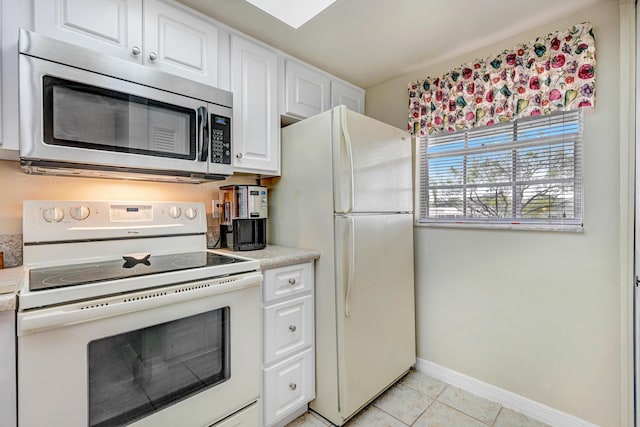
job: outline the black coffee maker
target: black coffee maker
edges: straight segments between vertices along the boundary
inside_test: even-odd
[[[235,251],[245,251],[263,249],[266,245],[266,233],[267,211],[267,190],[266,186],[242,185],[231,185],[220,188],[221,221],[220,226],[220,244],[222,248],[229,248]]]

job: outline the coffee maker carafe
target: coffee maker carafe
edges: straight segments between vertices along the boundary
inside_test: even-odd
[[[233,249],[235,251],[245,251],[263,249],[266,245],[267,201],[267,190],[266,186],[244,185],[220,186],[220,200],[221,212],[220,235],[221,247]]]

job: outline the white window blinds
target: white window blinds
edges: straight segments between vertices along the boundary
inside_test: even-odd
[[[419,140],[419,179],[418,192],[419,210],[418,223],[485,224],[516,226],[523,224],[536,224],[543,227],[561,228],[565,226],[574,229],[582,225],[582,111],[567,111],[549,115],[523,118],[516,121],[452,133],[424,137]]]

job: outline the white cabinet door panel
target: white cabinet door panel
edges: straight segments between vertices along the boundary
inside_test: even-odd
[[[234,171],[280,175],[280,166],[279,119],[277,109],[277,56],[275,52],[247,40],[231,35],[231,86],[233,95],[234,127]]]
[[[312,295],[303,297],[264,308],[264,363],[268,364],[311,345],[313,341],[313,302]]]
[[[45,35],[90,48],[105,54],[139,62],[141,54],[133,54],[134,47],[142,50],[142,0],[35,0],[34,7],[34,15],[35,31]]]
[[[0,426],[16,426],[16,383],[15,336],[15,312],[9,310],[0,312]]]
[[[263,288],[263,302],[268,303],[280,299],[294,297],[297,295],[312,291],[313,285],[313,264],[309,262],[307,263],[280,267],[266,270],[264,273],[265,276]]]
[[[204,20],[184,10],[173,6],[160,0],[146,0],[145,5],[144,37],[145,47],[143,57],[145,64],[175,74],[213,86],[218,86],[218,46],[219,30],[210,22]]]
[[[330,85],[330,79],[323,74],[292,60],[287,60],[285,67],[285,114],[300,118],[306,118],[320,113],[329,109]]]
[[[336,81],[331,81],[331,108],[340,105],[345,105],[348,109],[364,115],[364,108],[365,94],[364,90]]]
[[[263,394],[264,420],[265,425],[270,425],[299,409],[303,405],[314,398],[315,383],[313,357],[312,348],[263,371],[265,378],[264,384],[265,390]]]

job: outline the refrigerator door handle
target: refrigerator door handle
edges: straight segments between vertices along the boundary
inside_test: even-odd
[[[345,107],[340,108],[341,118],[341,127],[348,156],[349,166],[349,178],[350,182],[349,189],[350,193],[349,202],[349,206],[345,213],[349,213],[353,211],[354,205],[354,166],[353,159],[352,146],[347,125],[347,109]]]
[[[350,294],[353,281],[355,264],[355,225],[353,217],[345,217],[349,223],[350,249],[350,259],[348,263],[348,277],[346,293],[345,298],[345,317],[351,317]]]

